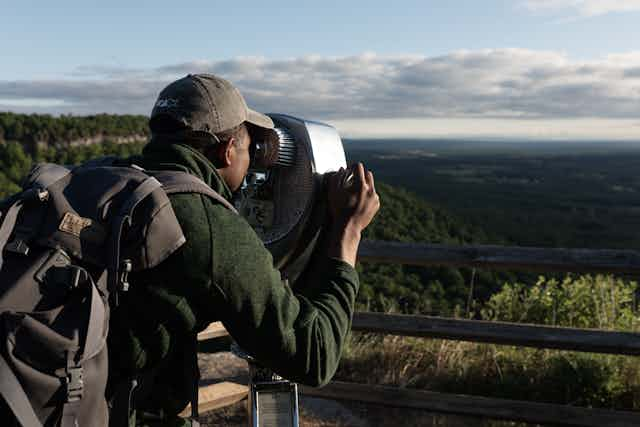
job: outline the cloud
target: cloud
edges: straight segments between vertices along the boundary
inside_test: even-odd
[[[402,119],[361,120],[357,119],[338,120],[330,122],[344,135],[351,138],[452,138],[467,139],[471,138],[498,139],[512,138],[534,140],[594,140],[601,141],[624,140],[640,140],[640,121],[628,119],[542,119],[531,120],[521,119],[494,119],[490,118],[476,119],[425,119]]]
[[[640,11],[640,0],[526,0],[524,4],[529,9],[533,11],[552,11],[576,13],[580,16],[589,17],[601,15],[616,12],[625,12]]]
[[[480,118],[559,119],[574,118],[637,119],[640,114],[640,52],[611,55],[595,61],[584,62],[574,61],[559,52],[516,49],[497,49],[493,50],[460,51],[441,56],[379,56],[372,54],[344,57],[326,57],[314,56],[274,60],[258,57],[245,57],[219,61],[197,61],[147,69],[99,67],[80,67],[65,79],[0,81],[0,109],[23,111],[84,114],[101,112],[148,114],[159,90],[171,81],[188,73],[209,72],[224,76],[236,84],[252,107],[260,111],[288,113],[321,120],[423,118]]]
[[[148,113],[152,101],[155,95],[165,83],[158,81],[134,80],[115,78],[99,80],[86,80],[0,81],[0,99],[6,108],[13,111],[28,112],[88,114],[101,112],[122,113]]]

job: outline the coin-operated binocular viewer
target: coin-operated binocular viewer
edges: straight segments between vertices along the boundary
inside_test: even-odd
[[[297,282],[307,266],[320,236],[326,216],[326,196],[324,192],[324,174],[347,166],[342,142],[336,129],[328,125],[280,114],[269,114],[275,125],[275,132],[266,133],[265,139],[256,141],[252,148],[250,168],[241,192],[235,201],[240,214],[246,218],[273,256],[274,264],[292,287],[305,285]],[[278,376],[234,345],[233,351],[248,360],[250,368],[250,389],[249,400],[250,422],[251,427],[298,426],[298,400],[297,385]]]

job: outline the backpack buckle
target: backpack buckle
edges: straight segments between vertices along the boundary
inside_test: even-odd
[[[5,250],[21,255],[25,256],[29,254],[30,247],[28,243],[32,240],[33,230],[27,227],[21,225],[17,225],[14,229],[14,236],[11,242],[7,243],[5,247]]]
[[[75,402],[81,399],[83,395],[84,382],[83,377],[83,370],[82,366],[76,364],[72,356],[73,352],[71,351],[66,351],[66,367],[64,367],[62,372],[59,372],[63,369],[56,371],[56,375],[58,375],[62,381],[66,395],[66,403]]]
[[[26,242],[17,235],[12,241],[5,246],[5,250],[24,256],[28,255],[30,249]]]
[[[55,268],[63,268],[69,266],[71,261],[68,255],[61,249],[56,249],[51,255],[43,264],[34,276],[37,281],[42,284],[45,283],[45,279],[50,269]]]
[[[41,202],[44,202],[48,201],[49,197],[49,192],[46,190],[38,190],[36,194],[37,199]]]
[[[49,193],[47,190],[40,188],[30,188],[24,192],[21,198],[26,201],[33,201],[44,202],[48,201],[49,197]]]
[[[126,292],[129,290],[130,285],[128,281],[128,275],[132,270],[132,264],[131,260],[127,259],[122,261],[121,267],[122,275],[119,282],[119,287],[121,291]]]
[[[67,398],[67,402],[74,402],[82,399],[84,383],[83,378],[83,368],[79,366],[74,366],[66,369],[67,376],[65,378],[65,382]]]

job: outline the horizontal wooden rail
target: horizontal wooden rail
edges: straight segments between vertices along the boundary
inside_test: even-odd
[[[590,329],[564,328],[501,322],[456,319],[425,316],[359,312],[355,314],[352,327],[353,331],[361,331],[382,333],[406,336],[434,338],[542,348],[613,354],[640,355],[640,334],[620,332],[613,332]]]
[[[434,338],[530,347],[625,355],[640,355],[640,333],[613,332],[597,330],[530,325],[502,322],[493,322],[424,316],[357,312],[354,316],[352,327],[353,331],[371,332],[415,337]],[[198,340],[202,341],[229,335],[220,322],[215,322],[198,335]]]
[[[359,261],[381,262],[424,266],[441,265],[479,267],[501,269],[514,269],[538,271],[605,272],[631,274],[640,272],[640,252],[631,250],[540,248],[532,247],[512,247],[489,245],[456,246],[435,244],[368,241],[361,243],[358,255]]]
[[[334,382],[322,388],[301,387],[301,392],[306,395],[334,399],[353,400],[381,405],[421,409],[438,412],[512,420],[534,423],[550,423],[571,426],[606,427],[627,427],[640,425],[640,413],[625,411],[617,411],[598,409],[593,409],[564,405],[540,403],[464,395],[447,394],[427,391],[393,387],[339,382]]]

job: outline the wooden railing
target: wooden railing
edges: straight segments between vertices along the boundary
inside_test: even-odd
[[[631,274],[640,273],[640,252],[628,250],[543,248],[527,247],[511,247],[488,245],[455,246],[434,244],[366,241],[361,246],[358,256],[359,261],[378,262],[424,266],[441,265],[536,271],[605,272]]]
[[[352,330],[357,331],[417,337],[467,341],[540,348],[626,355],[640,355],[640,334],[587,329],[567,328],[422,316],[373,313],[355,313]],[[640,426],[640,412],[595,409],[564,405],[440,393],[402,388],[339,382],[333,382],[320,389],[301,387],[302,394],[328,398],[352,400],[384,405],[423,409],[431,411],[537,423],[599,427]],[[610,272],[626,274],[640,274],[640,252],[632,251],[574,249],[555,249],[489,246],[455,246],[386,242],[363,242],[359,254],[359,261],[384,262],[427,266],[440,265],[548,271],[594,272]],[[205,408],[221,407],[224,402],[234,403],[246,396],[246,387],[235,384],[223,383],[201,389],[201,401]],[[202,340],[225,336],[226,332],[220,323],[214,323],[197,337]]]

